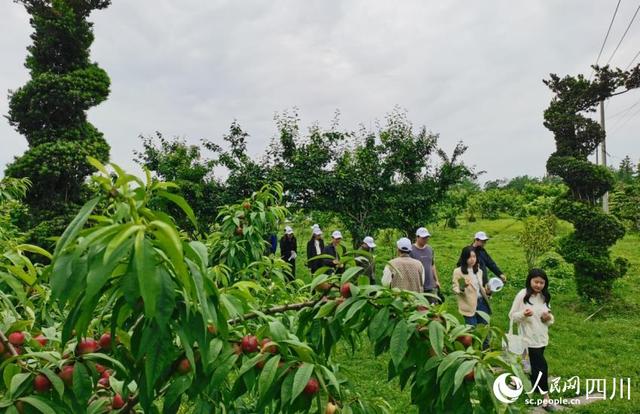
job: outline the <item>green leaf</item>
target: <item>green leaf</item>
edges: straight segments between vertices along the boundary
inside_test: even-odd
[[[280,355],[275,355],[266,362],[260,375],[258,383],[258,395],[261,400],[265,395],[272,384],[276,375],[280,359]]]
[[[188,277],[186,266],[184,262],[183,247],[178,233],[175,227],[159,220],[155,220],[150,223],[150,226],[155,229],[153,232],[162,251],[168,256],[183,287],[189,291],[191,287]]]
[[[287,344],[297,353],[299,359],[303,361],[310,362],[314,359],[312,358],[313,352],[312,348],[307,344],[303,343],[296,339],[291,339],[287,340],[283,340],[279,342]]]
[[[88,304],[91,304],[93,299],[100,291],[120,262],[122,258],[129,255],[132,242],[131,240],[126,243],[120,245],[118,249],[112,254],[109,261],[105,262],[103,260],[100,256],[96,256],[90,263],[89,270],[86,280],[87,285],[83,301]],[[90,310],[92,314],[95,308],[92,306]]]
[[[245,358],[243,363],[238,372],[238,376],[241,376],[252,369],[257,363],[259,361],[264,358],[264,354],[259,353],[254,356],[248,359]]]
[[[334,300],[332,300],[327,303],[321,306],[318,312],[315,316],[314,319],[319,319],[327,316],[331,314],[338,305],[338,303]]]
[[[362,270],[362,267],[357,266],[353,266],[345,270],[341,277],[341,284],[343,284],[350,280],[352,278]]]
[[[23,284],[14,276],[4,272],[0,272],[0,280],[6,283],[15,293],[19,301],[19,302],[23,303],[27,302],[26,290]]]
[[[54,372],[47,368],[42,367],[40,371],[47,377],[52,384],[52,385],[54,389],[58,394],[61,399],[64,392],[64,384],[60,377],[54,373]]]
[[[110,401],[106,399],[97,399],[92,402],[89,406],[87,410],[87,414],[102,414],[106,412],[108,412],[107,406],[109,405]]]
[[[205,289],[203,275],[201,271],[201,267],[197,266],[192,260],[186,259],[187,264],[190,270],[192,279],[195,287],[195,292],[199,302],[201,310],[206,321],[216,321],[216,315],[212,314],[212,312],[209,306],[209,302],[207,299],[207,293]]]
[[[283,324],[279,320],[269,321],[269,331],[272,339],[277,342],[282,341],[288,339],[289,333]]]
[[[221,351],[223,347],[223,341],[217,338],[215,338],[210,341],[209,346],[209,360],[206,365],[211,366],[216,360],[220,354]]]
[[[135,225],[132,223],[122,224],[122,230],[114,237],[110,240],[106,247],[105,252],[103,258],[103,262],[106,264],[114,251],[122,244],[132,236],[132,235],[137,232],[145,233],[142,230],[146,227],[142,225]]]
[[[107,365],[117,369],[117,370],[126,375],[128,375],[128,370],[121,362],[114,358],[110,356],[103,353],[90,353],[83,355],[83,359],[91,361],[100,361],[107,362]]]
[[[97,159],[93,157],[89,156],[87,156],[87,162],[99,171],[103,173],[105,176],[109,176],[109,174],[105,166]]]
[[[157,309],[156,301],[162,288],[160,276],[156,270],[156,259],[154,249],[150,241],[145,239],[145,233],[141,231],[136,235],[134,251],[135,253],[135,264],[137,277],[141,295],[144,302],[145,316],[149,318],[155,318]]]
[[[197,230],[198,224],[194,212],[190,206],[182,196],[164,191],[160,190],[157,194],[162,197],[174,203],[184,211],[187,217],[192,223]]]
[[[313,291],[314,291],[317,286],[327,280],[330,277],[326,274],[320,274],[313,279],[310,286],[310,290]]]
[[[321,366],[321,368],[323,372],[325,377],[329,378],[329,382],[334,388],[336,393],[340,393],[340,387],[337,379],[334,373],[326,367],[325,366]]]
[[[9,364],[4,367],[3,372],[3,380],[6,388],[9,389],[11,388],[11,381],[14,376],[18,374],[22,371],[20,367],[16,364]]]
[[[294,381],[295,374],[291,372],[291,373],[287,374],[282,384],[281,389],[281,400],[283,404],[290,404],[293,399],[291,398],[292,394],[292,389]]]
[[[83,227],[95,207],[101,199],[101,197],[96,197],[86,203],[67,227],[58,241],[57,241],[53,256],[54,256],[54,259],[59,256],[62,251],[78,234]]]
[[[18,399],[32,406],[42,413],[45,414],[56,414],[55,409],[51,406],[47,400],[41,397],[29,396],[30,397],[25,397]]]
[[[41,255],[51,260],[53,257],[49,252],[38,246],[33,245],[29,244],[21,244],[17,246],[16,245],[16,249],[20,251],[25,251]]]
[[[398,367],[402,361],[408,349],[409,329],[410,329],[406,322],[401,318],[396,325],[392,334],[390,342],[390,351],[391,357],[395,366]]]
[[[365,299],[363,299],[356,302],[352,305],[350,306],[344,319],[343,322],[345,324],[365,305],[369,302]]]
[[[455,351],[446,356],[442,361],[438,367],[437,374],[437,378],[441,378],[448,369],[453,365],[457,363],[460,358],[466,358],[466,351]]]
[[[217,367],[213,374],[211,378],[210,384],[209,386],[213,389],[217,388],[225,379],[232,368],[235,364],[236,360],[238,359],[238,355],[232,353],[222,364]]]
[[[172,347],[171,338],[164,335],[160,336],[153,332],[158,330],[156,326],[151,325],[145,328],[145,330],[150,330],[144,334],[154,335],[156,337],[152,344],[146,352],[145,369],[144,375],[145,373],[146,388],[148,393],[152,394],[156,382],[160,377],[163,370],[169,366],[172,361],[169,361],[170,353]]]
[[[12,376],[9,391],[9,395],[13,396],[14,397],[17,395],[18,391],[23,384],[31,377],[31,373],[19,373]]]
[[[207,248],[205,244],[199,241],[192,241],[188,243],[188,247],[190,250],[189,257],[195,262],[196,262],[201,269],[206,269],[208,266],[208,261],[209,261]]]
[[[74,365],[73,376],[73,391],[79,403],[85,407],[92,393],[92,387],[91,376],[89,371],[85,364],[81,363],[77,363]]]
[[[379,310],[372,320],[368,328],[368,333],[371,340],[375,342],[384,334],[385,330],[389,323],[390,312],[388,307],[384,307]]]
[[[291,401],[295,400],[299,395],[300,395],[310,379],[314,369],[314,364],[307,363],[303,363],[298,369],[295,375],[292,387]]]
[[[176,285],[170,274],[164,266],[155,267],[156,276],[160,283],[160,291],[156,302],[157,304],[156,321],[160,327],[165,327],[170,321],[176,305]]]
[[[454,379],[454,386],[453,393],[455,394],[458,389],[461,385],[465,376],[470,372],[477,363],[477,360],[473,359],[474,360],[468,360],[461,363],[456,372]]]
[[[167,391],[164,402],[164,406],[172,406],[179,398],[185,391],[189,389],[192,383],[193,379],[192,375],[183,375],[175,378]]]
[[[444,344],[444,340],[445,332],[444,327],[440,323],[436,321],[432,321],[428,326],[429,337],[431,345],[436,353],[438,355],[442,355]]]

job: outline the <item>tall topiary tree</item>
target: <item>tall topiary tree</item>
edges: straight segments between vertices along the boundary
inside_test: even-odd
[[[598,203],[599,199],[614,186],[614,175],[605,167],[591,163],[587,158],[605,138],[605,132],[597,122],[583,115],[594,112],[598,102],[640,86],[640,65],[628,72],[595,67],[595,79],[591,82],[581,75],[561,78],[554,74],[544,82],[555,95],[544,114],[544,126],[553,132],[556,143],[556,150],[547,160],[547,171],[551,174],[561,177],[569,188],[565,197],[558,200],[554,207],[555,215],[574,224],[574,232],[562,239],[560,243],[560,253],[566,260],[574,265],[578,292],[584,297],[602,301],[609,295],[614,280],[626,273],[628,264],[622,257],[611,261],[609,248],[624,235],[624,226],[613,216],[605,213]]]
[[[94,40],[92,25],[87,19],[92,10],[107,8],[111,0],[15,0],[24,6],[31,17],[30,23],[34,30],[25,65],[30,71],[31,79],[22,87],[9,93],[9,123],[26,137],[29,145],[28,150],[7,167],[6,174],[13,177],[28,177],[33,184],[25,200],[32,212],[32,221],[29,226],[74,212],[77,205],[83,201],[82,188],[86,176],[92,171],[86,160],[89,155],[105,162],[109,156],[109,147],[102,134],[87,120],[86,111],[105,100],[109,93],[110,80],[106,72],[90,61],[90,46]],[[57,219],[60,224],[64,224],[64,220]]]

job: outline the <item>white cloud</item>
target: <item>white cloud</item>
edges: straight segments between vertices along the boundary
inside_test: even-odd
[[[259,155],[275,132],[272,114],[297,105],[305,126],[317,121],[326,127],[338,108],[344,128],[373,125],[396,105],[408,109],[410,120],[440,134],[442,147],[450,149],[461,139],[470,147],[465,160],[488,172],[484,179],[543,174],[546,159],[554,147],[552,136],[542,125],[542,114],[551,96],[541,80],[551,71],[559,74],[585,72],[596,57],[614,6],[608,2],[574,0],[559,2],[514,2],[505,0],[485,2],[426,2],[417,0],[400,2],[331,0],[223,1],[115,0],[110,8],[92,14],[96,36],[92,56],[111,75],[113,92],[107,101],[90,111],[90,117],[112,146],[112,160],[133,169],[132,150],[139,147],[138,135],[160,131],[167,135],[180,135],[195,143],[201,138],[220,140],[234,118],[251,134],[250,151]],[[23,64],[29,39],[28,17],[18,4],[2,2],[0,11],[7,36],[1,38],[0,90],[20,87],[28,78]],[[608,147],[614,156],[640,158],[640,142],[633,140],[640,116],[626,122],[612,119]],[[0,138],[5,143],[0,162],[2,166],[25,150],[27,142],[5,123],[0,123]],[[640,22],[633,27],[612,63],[625,67],[640,45]],[[604,55],[607,59],[634,10],[623,3]],[[612,100],[606,111],[612,115],[640,99],[640,91]],[[0,112],[7,113],[6,96],[0,96]]]

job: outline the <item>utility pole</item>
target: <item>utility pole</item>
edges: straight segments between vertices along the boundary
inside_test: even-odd
[[[606,157],[606,137],[605,120],[604,103],[604,99],[600,103],[600,117],[601,127],[605,133],[602,141],[600,145],[602,164],[605,168],[607,166]],[[607,191],[602,198],[602,206],[604,211],[608,213],[609,211],[609,201],[608,203],[609,195]],[[597,157],[597,151],[596,154]]]

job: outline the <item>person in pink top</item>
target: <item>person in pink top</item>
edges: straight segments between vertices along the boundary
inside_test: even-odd
[[[518,331],[523,338],[528,350],[531,367],[531,381],[536,391],[542,395],[545,402],[543,408],[548,411],[555,411],[555,406],[548,404],[548,393],[549,389],[548,382],[548,366],[544,354],[545,349],[549,342],[548,327],[554,323],[554,317],[550,310],[551,295],[549,291],[549,281],[545,272],[541,269],[530,269],[525,286],[515,297],[509,315],[510,319],[519,324]]]

